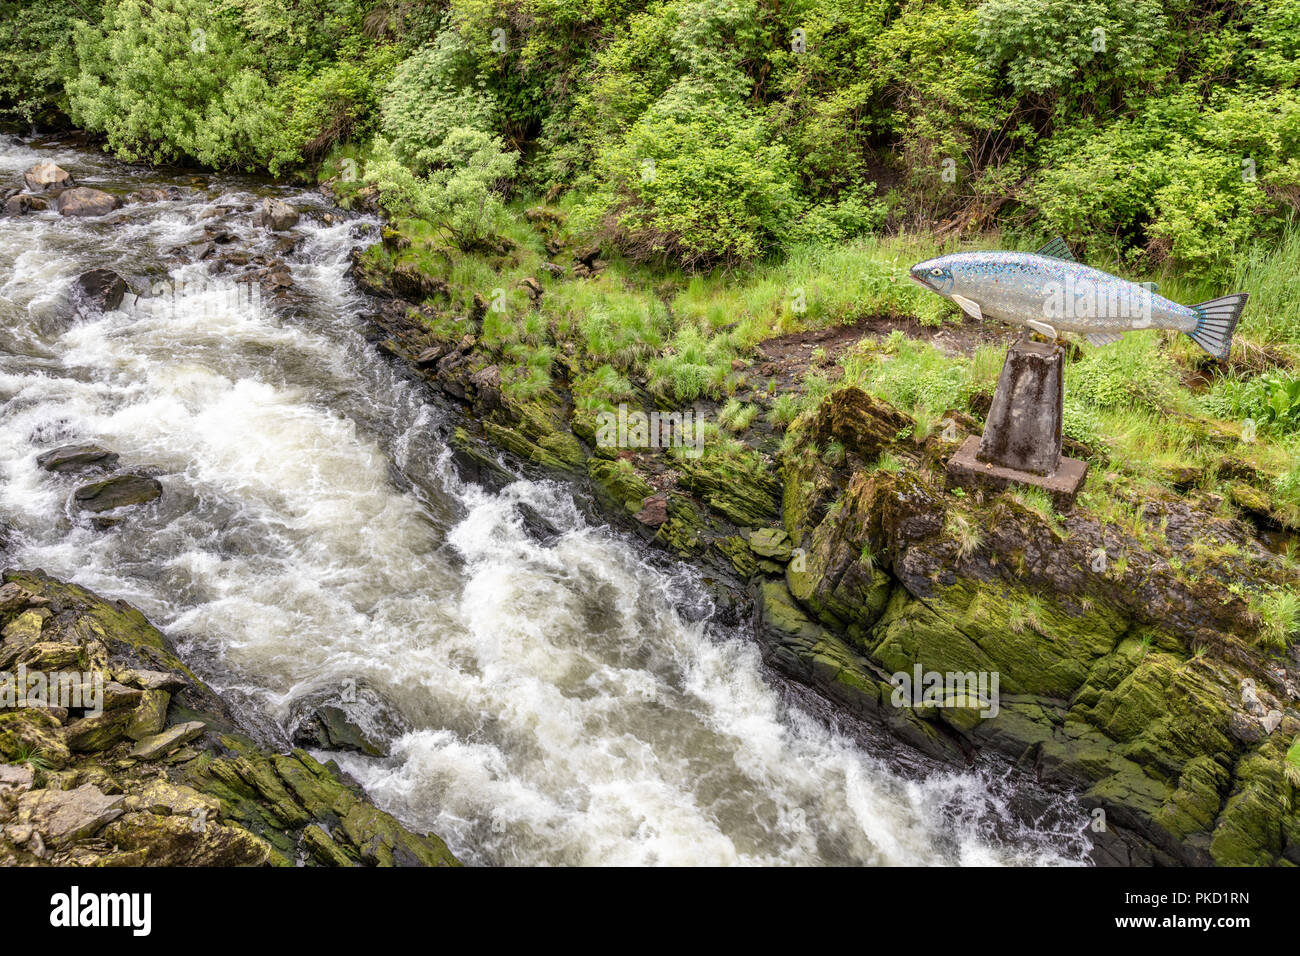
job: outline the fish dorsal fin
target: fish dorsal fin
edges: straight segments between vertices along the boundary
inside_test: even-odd
[[[1036,255],[1058,259],[1066,261],[1077,261],[1062,237],[1056,237],[1041,248],[1036,251]]]
[[[1159,292],[1159,284],[1152,281],[1137,283],[1149,292],[1155,294]]]
[[[982,320],[982,311],[979,304],[969,299],[957,294],[952,294],[951,298],[962,310],[976,320]]]
[[[1095,332],[1084,335],[1086,339],[1092,346],[1104,346],[1119,341],[1122,337],[1122,333],[1108,332]]]

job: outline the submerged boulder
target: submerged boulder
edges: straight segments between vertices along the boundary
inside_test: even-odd
[[[170,186],[162,188],[147,187],[130,193],[127,198],[128,202],[137,203],[151,203],[181,199],[183,194],[180,188],[175,186]]]
[[[409,724],[396,707],[371,686],[362,684],[344,699],[333,693],[325,694],[317,693],[295,702],[291,712],[290,729],[292,740],[296,745],[326,750],[339,750],[359,752],[372,756],[389,756],[391,741],[409,729]]]
[[[104,191],[85,187],[76,187],[62,192],[58,199],[58,211],[62,216],[77,217],[94,217],[101,216],[120,208],[123,204],[120,198]]]
[[[163,491],[161,483],[154,478],[135,474],[115,476],[77,488],[74,494],[74,502],[80,510],[98,514],[123,507],[146,504],[160,497]]]
[[[49,161],[43,161],[34,165],[24,172],[23,177],[27,188],[33,192],[40,192],[52,189],[61,189],[71,187],[74,183],[72,176],[65,170],[54,163]]]

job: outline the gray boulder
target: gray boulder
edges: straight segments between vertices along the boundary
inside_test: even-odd
[[[123,203],[120,198],[104,191],[85,187],[76,187],[62,192],[58,199],[58,211],[62,216],[79,217],[95,217],[104,215],[121,207]]]
[[[110,469],[115,467],[119,458],[118,454],[92,444],[73,445],[61,446],[38,456],[37,464],[46,471],[66,473],[94,469]]]

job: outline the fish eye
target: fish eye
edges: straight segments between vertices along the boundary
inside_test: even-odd
[[[943,270],[940,268],[933,268],[930,273],[934,276],[940,276],[943,274]]]

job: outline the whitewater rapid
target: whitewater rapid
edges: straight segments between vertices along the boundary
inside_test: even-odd
[[[181,199],[127,207],[103,221],[62,219],[52,212],[0,220],[0,514],[18,530],[3,565],[39,568],[136,605],[174,638],[183,657],[268,739],[284,741],[295,700],[361,686],[388,703],[400,725],[388,759],[331,753],[382,806],[413,827],[438,832],[466,862],[490,864],[1008,864],[1081,862],[1089,848],[1083,811],[1068,796],[1035,794],[1035,820],[1013,810],[1027,782],[994,765],[954,773],[828,717],[813,698],[766,673],[752,639],[711,622],[709,600],[692,570],[645,554],[638,543],[588,522],[562,484],[520,481],[492,493],[460,480],[437,434],[446,414],[364,340],[363,301],[345,275],[349,250],[368,240],[373,222],[324,223],[318,194],[273,189],[249,181],[141,172],[86,151],[41,149],[0,137],[0,184],[20,184],[21,171],[40,159],[55,159],[83,182],[121,191],[166,183],[181,186]],[[211,222],[268,246],[273,240],[251,227],[251,205],[272,190],[307,211],[288,261],[303,304],[287,311],[213,281],[204,263],[178,266],[169,249],[195,242]],[[77,478],[47,474],[35,464],[40,452],[71,442],[94,442],[121,454],[121,468],[157,475],[165,495],[110,531],[95,530],[68,507]],[[136,287],[118,312],[69,322],[65,297],[72,279],[89,268],[114,268]],[[391,721],[365,697],[352,711],[363,727]],[[538,515],[555,533],[538,535],[524,515]]]

